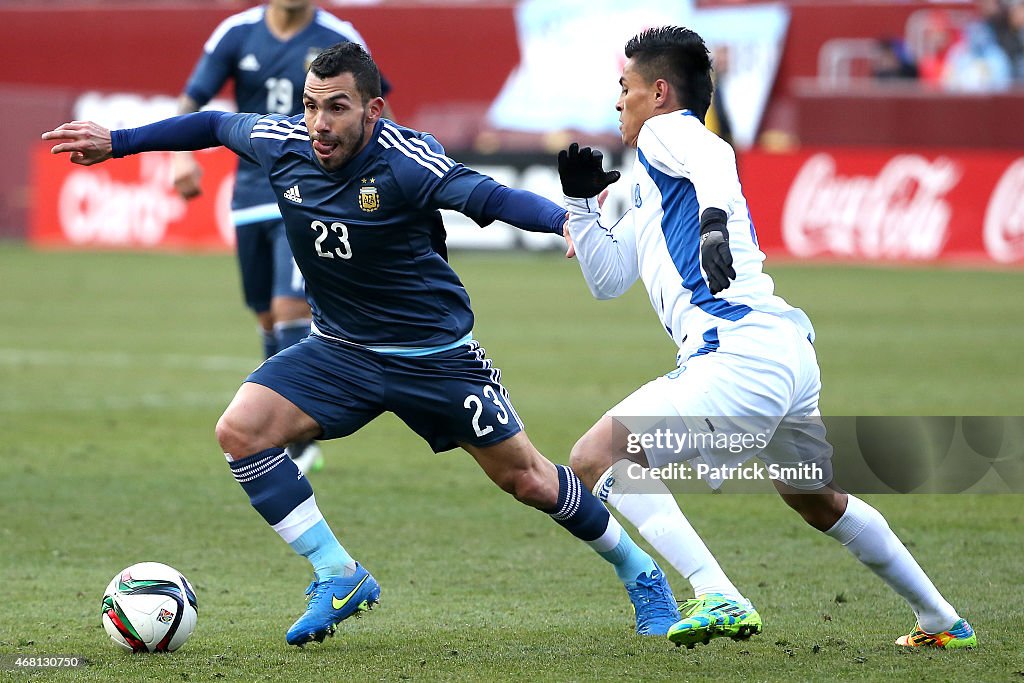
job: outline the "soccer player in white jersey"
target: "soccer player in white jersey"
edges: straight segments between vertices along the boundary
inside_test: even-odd
[[[815,528],[837,540],[911,605],[918,622],[911,633],[896,640],[900,646],[975,647],[974,629],[944,599],[877,510],[832,483],[831,453],[818,412],[820,381],[809,318],[773,293],[773,281],[762,270],[763,258],[739,182],[733,149],[703,126],[712,95],[711,62],[702,37],[688,29],[672,26],[649,29],[627,42],[617,107],[623,143],[637,150],[631,183],[632,207],[614,226],[600,221],[599,198],[620,173],[603,169],[601,153],[574,144],[559,154],[559,171],[569,213],[567,240],[596,299],[619,297],[640,278],[662,323],[678,350],[676,369],[644,385],[605,414],[576,444],[570,465],[586,485],[629,520],[692,585],[696,597],[683,605],[682,618],[667,633],[672,642],[690,647],[715,637],[747,638],[762,631],[761,617],[727,577],[661,481],[636,478],[634,461],[651,468],[686,460],[714,467],[737,466],[753,455],[770,464],[793,465],[792,471],[821,473],[808,479],[778,479],[773,482],[785,501]],[[644,416],[678,428],[690,438],[675,443],[635,442],[637,419]],[[735,453],[707,436],[763,435]]]

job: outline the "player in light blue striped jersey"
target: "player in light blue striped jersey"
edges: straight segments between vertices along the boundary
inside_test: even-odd
[[[218,423],[217,435],[232,472],[259,513],[295,551],[308,558],[315,572],[306,611],[287,633],[286,641],[299,646],[332,633],[337,623],[374,605],[381,587],[342,547],[321,514],[309,483],[281,448],[290,441],[348,436],[384,412],[393,412],[438,452],[460,447],[470,453],[492,481],[522,502],[543,511],[612,564],[636,611],[636,631],[645,635],[664,635],[680,614],[663,572],[566,466],[554,466],[529,441],[499,374],[473,335],[473,315],[466,290],[447,261],[440,208],[458,210],[484,226],[497,219],[526,230],[561,234],[566,214],[561,207],[532,193],[511,189],[450,159],[433,136],[402,127],[380,116],[384,105],[377,66],[358,44],[350,42],[331,47],[313,61],[303,89],[304,116],[200,112],[129,130],[108,131],[90,122],[72,122],[42,135],[55,142],[53,153],[70,152],[72,162],[87,165],[141,151],[194,149],[223,144],[265,171],[280,206],[294,257],[304,276],[314,319],[312,334],[267,360],[247,378]]]
[[[221,22],[210,36],[180,98],[179,114],[194,112],[209,102],[230,79],[232,83],[237,111],[291,116],[302,112],[302,90],[308,65],[320,51],[344,40],[366,45],[353,25],[312,4],[311,0],[271,0],[267,3],[233,15]],[[264,172],[257,164],[239,157],[231,207],[231,220],[235,227],[236,247],[244,297],[248,307],[255,313],[262,335],[264,357],[269,357],[309,334],[311,314],[305,298],[303,279],[292,258],[277,200]],[[200,194],[201,168],[190,151],[175,154],[175,187],[186,200]],[[286,450],[303,472],[321,467],[322,452],[315,442],[292,444]],[[387,95],[390,86],[384,81],[382,94]]]

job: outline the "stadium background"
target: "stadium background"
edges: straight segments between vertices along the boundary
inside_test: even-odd
[[[618,77],[597,58],[562,59],[555,42],[579,41],[579,33],[597,36],[592,49],[600,55],[621,50],[622,37],[657,19],[691,20],[716,45],[731,47],[730,68],[723,77],[747,191],[762,245],[771,255],[917,261],[1024,262],[1024,165],[1018,154],[1024,143],[1024,96],[1020,88],[994,91],[967,79],[950,87],[923,80],[882,82],[869,77],[878,38],[901,37],[919,61],[959,40],[965,25],[977,17],[974,2],[795,2],[768,10],[760,3],[705,1],[688,10],[687,4],[650,0],[624,8],[607,0],[596,3],[424,2],[336,4],[331,7],[360,30],[395,87],[391,103],[400,122],[435,134],[452,154],[514,183],[557,195],[549,154],[574,136],[602,146],[618,158],[620,147],[612,133],[614,84],[583,77],[574,92],[561,86],[572,71]],[[1,3],[0,16],[7,33],[0,49],[0,140],[9,162],[0,169],[0,235],[54,245],[227,249],[232,239],[224,208],[233,160],[226,151],[210,155],[206,198],[190,206],[166,191],[167,166],[156,157],[110,169],[111,186],[45,156],[36,129],[79,115],[115,125],[134,125],[173,113],[173,101],[213,25],[252,3],[236,2],[95,2]],[[456,222],[452,238],[454,247],[552,246],[552,240],[526,237],[502,228],[482,233]],[[116,210],[88,196],[116,197],[133,208]],[[602,8],[615,19],[613,29],[601,18]],[[748,27],[753,12],[767,20]],[[581,41],[560,48],[586,51]],[[155,27],[166,40],[152,41]]]
[[[976,625],[985,648],[977,653],[899,653],[888,642],[910,626],[906,608],[829,541],[811,533],[771,495],[705,496],[681,501],[691,520],[767,618],[766,635],[741,646],[726,642],[685,654],[630,637],[628,606],[607,569],[548,522],[492,490],[467,457],[434,457],[396,421],[385,417],[350,439],[327,445],[328,465],[314,480],[321,506],[346,543],[383,581],[384,605],[322,649],[290,653],[280,636],[299,606],[303,566],[259,521],[220,463],[211,427],[245,372],[258,361],[251,320],[241,304],[219,190],[230,179],[231,155],[205,153],[207,196],[188,206],[173,198],[165,156],[151,155],[83,171],[47,154],[38,134],[82,112],[131,126],[167,113],[213,25],[254,2],[0,1],[0,145],[0,430],[10,442],[0,465],[0,570],[6,617],[0,623],[0,653],[84,654],[93,664],[73,680],[312,679],[339,662],[351,679],[696,679],[709,672],[750,680],[848,678],[1007,680],[1020,674],[1020,497],[1016,496],[871,496],[940,587]],[[918,81],[881,83],[869,77],[875,40],[971,20],[974,2],[806,2],[771,4],[773,40],[740,31],[734,63],[777,57],[776,69],[751,69],[765,97],[748,141],[736,144],[745,189],[778,291],[815,320],[824,382],[823,410],[832,415],[1022,415],[1020,347],[1024,324],[1024,90],[953,89]],[[473,298],[479,335],[502,369],[533,438],[556,462],[604,409],[670,363],[673,351],[657,328],[641,291],[601,305],[590,300],[573,264],[560,261],[556,242],[494,226],[480,232],[454,222],[453,259]],[[543,4],[566,12],[560,31],[602,24],[594,2],[385,2],[323,5],[358,28],[396,88],[392,102],[398,121],[436,134],[451,155],[508,182],[558,197],[552,152],[572,138],[597,143],[621,161],[619,142],[589,121],[542,130],[497,125],[494,105],[525,56],[522,13]],[[107,644],[98,619],[99,592],[116,570],[146,558],[172,563],[192,579],[200,594],[199,631],[175,658],[127,660]],[[728,41],[737,16],[766,10],[759,2],[649,2],[628,7],[638,20],[675,11]],[[614,103],[616,76],[590,95]],[[539,121],[555,110],[536,105]]]

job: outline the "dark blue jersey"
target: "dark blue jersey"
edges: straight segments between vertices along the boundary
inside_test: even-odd
[[[566,212],[559,206],[528,191],[511,189],[450,159],[433,136],[398,126],[389,120],[378,120],[363,149],[338,170],[328,171],[316,160],[303,116],[202,112],[175,117],[137,128],[111,131],[111,152],[115,158],[147,151],[183,151],[223,145],[262,169],[280,206],[291,251],[304,277],[314,317],[314,334],[362,345],[378,352],[417,355],[441,351],[469,341],[473,320],[467,293],[443,256],[444,229],[439,209],[456,209],[483,226],[497,219],[526,230],[561,234]]]
[[[480,184],[494,181],[448,158],[440,144],[431,135],[404,128],[386,119],[378,122],[366,147],[340,170],[326,171],[314,156],[303,116],[237,114],[224,119],[217,136],[225,146],[262,167],[280,204],[292,253],[304,277],[313,312],[315,332],[384,352],[412,353],[449,346],[467,338],[474,324],[469,298],[459,278],[439,252],[444,234],[439,209],[455,209],[484,224],[490,220],[483,207],[486,191],[470,197]]]
[[[210,101],[229,79],[233,81],[237,110],[241,112],[276,113],[290,116],[302,112],[302,93],[308,66],[320,51],[340,42],[357,42],[365,46],[364,41],[352,25],[321,9],[316,9],[312,23],[285,42],[270,33],[265,21],[266,6],[259,6],[229,17],[218,26],[204,46],[204,53],[187,83],[185,93],[201,106]],[[232,204],[232,216],[236,225],[268,220],[279,216],[276,199],[262,170],[254,163],[240,159]]]

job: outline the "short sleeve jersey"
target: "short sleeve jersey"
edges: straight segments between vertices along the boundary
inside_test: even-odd
[[[201,106],[209,102],[229,79],[233,81],[237,110],[243,112],[274,113],[292,115],[302,112],[302,92],[308,66],[320,51],[340,42],[356,42],[366,47],[363,39],[352,25],[318,8],[310,24],[288,40],[282,41],[271,33],[265,21],[266,6],[259,6],[226,18],[215,30],[205,44],[204,51],[185,88],[185,93]],[[240,159],[232,204],[236,224],[278,217],[276,201],[263,172],[256,164]]]
[[[366,147],[337,171],[326,171],[314,156],[303,116],[236,114],[226,120],[219,133],[223,144],[262,168],[279,203],[292,253],[305,279],[314,319],[314,333],[372,348],[423,349],[454,344],[471,333],[474,320],[467,292],[444,256],[441,208],[458,210],[485,224],[469,201],[474,189],[489,178],[450,159],[433,136],[402,127],[386,119],[378,121]]]

